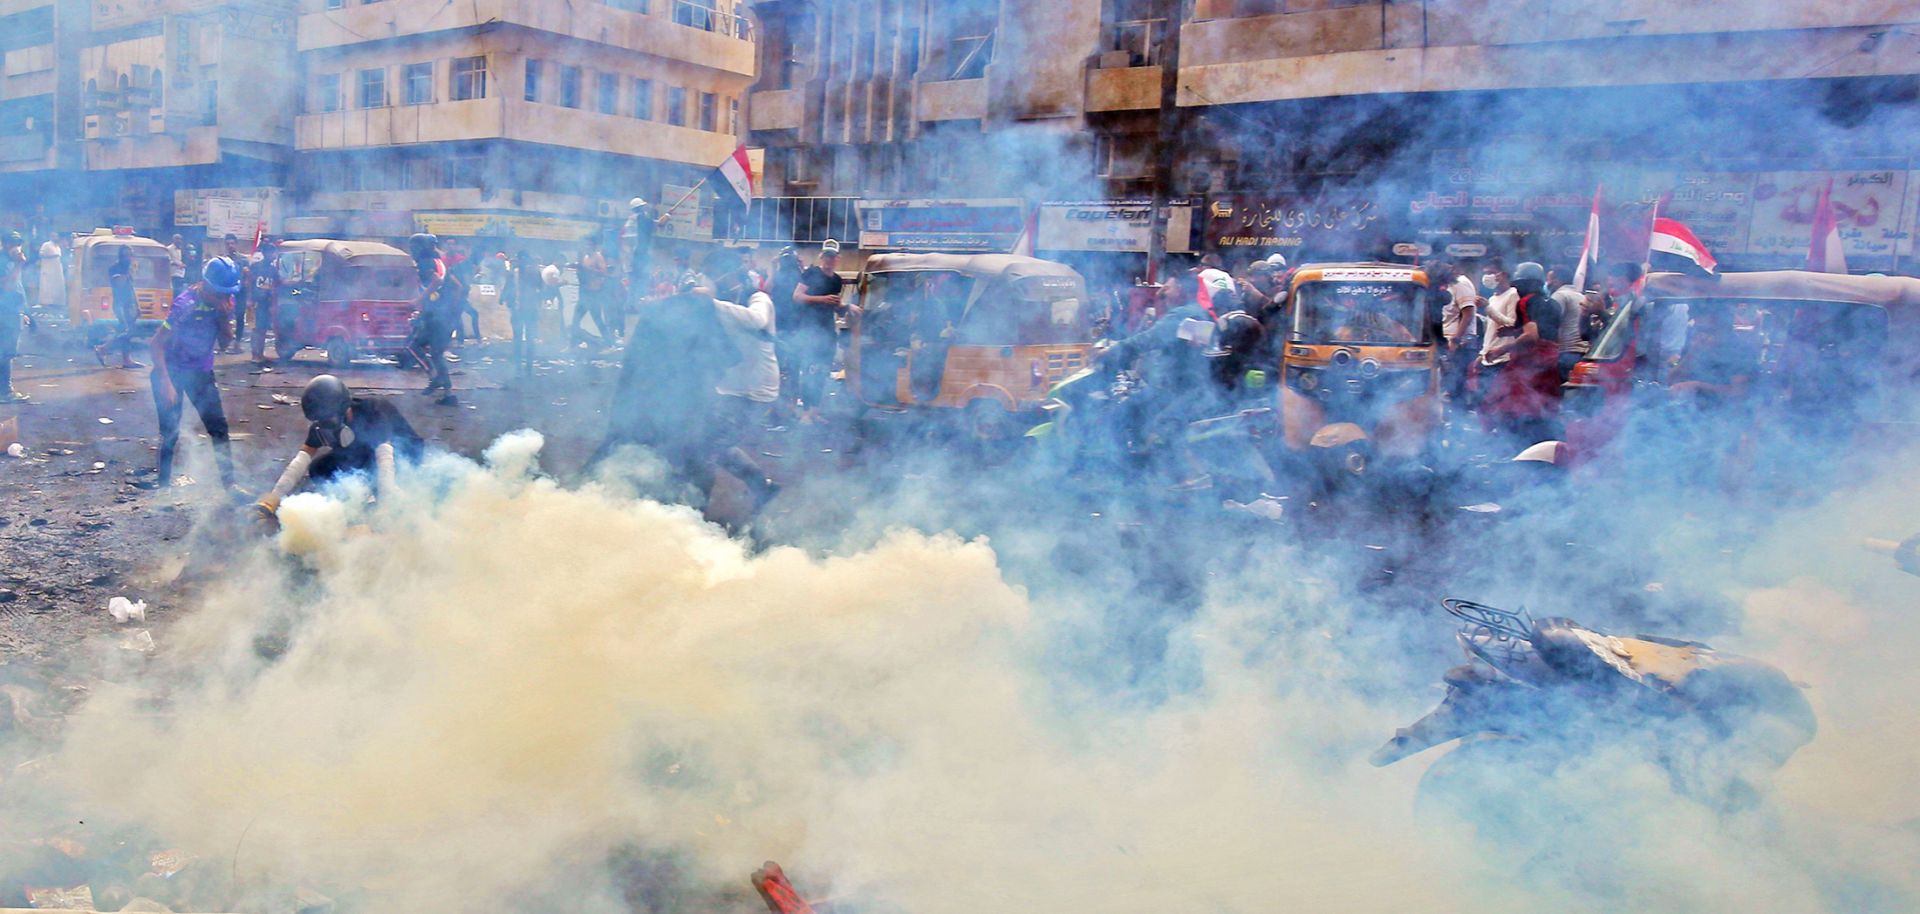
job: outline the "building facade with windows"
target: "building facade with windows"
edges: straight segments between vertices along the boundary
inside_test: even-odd
[[[749,20],[712,0],[585,0],[571,4],[521,0],[488,0],[450,5],[438,0],[302,0],[298,37],[304,84],[295,125],[293,191],[305,230],[388,237],[420,229],[499,242],[580,242],[624,218],[632,195],[658,200],[692,186],[734,150],[741,132],[741,102],[755,71]]]
[[[39,208],[63,230],[117,222],[155,230],[171,228],[183,209],[190,224],[205,193],[232,191],[263,201],[267,189],[283,186],[291,150],[295,91],[293,0],[174,0],[170,2],[106,2],[102,0],[17,0],[0,4],[0,47],[5,47],[5,98],[0,103],[0,209]]]
[[[986,211],[1018,198],[1037,214],[1040,251],[1144,251],[1144,232],[1113,227],[1139,218],[1155,187],[1157,139],[1164,124],[1173,140],[1167,196],[1196,204],[1189,244],[1206,249],[1277,249],[1304,256],[1378,256],[1400,243],[1560,259],[1576,246],[1597,185],[1634,200],[1664,197],[1735,268],[1789,265],[1805,245],[1806,189],[1831,177],[1865,222],[1844,233],[1850,263],[1910,270],[1920,255],[1920,164],[1905,144],[1920,116],[1920,5],[1821,2],[1669,4],[1635,0],[1552,5],[1544,0],[957,0],[756,0],[762,66],[748,105],[752,141],[766,148],[766,210],[805,211],[807,199],[978,201]],[[1172,63],[1175,91],[1162,119],[1163,62]],[[868,206],[862,223],[890,218],[884,207]]]

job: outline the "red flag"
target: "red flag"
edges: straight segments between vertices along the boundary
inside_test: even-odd
[[[1654,271],[1690,272],[1712,276],[1717,274],[1717,263],[1705,245],[1682,223],[1671,218],[1657,217],[1653,222],[1649,246],[1649,264]]]
[[[1848,272],[1842,243],[1838,231],[1838,222],[1831,203],[1833,180],[1829,178],[1818,199],[1814,213],[1810,247],[1805,268],[1809,271],[1844,274]]]

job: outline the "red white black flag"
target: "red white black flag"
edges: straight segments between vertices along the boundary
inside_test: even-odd
[[[1654,271],[1680,272],[1711,276],[1717,275],[1717,262],[1702,242],[1682,222],[1666,217],[1658,217],[1653,222],[1649,245],[1649,266]]]
[[[721,184],[730,189],[737,198],[742,208],[748,206],[754,195],[755,178],[746,147],[741,144],[716,170]]]

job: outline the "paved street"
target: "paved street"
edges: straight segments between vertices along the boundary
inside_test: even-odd
[[[115,595],[148,598],[154,619],[161,624],[193,591],[170,585],[188,564],[187,538],[196,514],[234,509],[222,502],[209,443],[189,408],[183,420],[182,453],[176,474],[191,478],[193,484],[152,491],[133,484],[153,480],[156,423],[147,370],[102,369],[89,352],[61,344],[58,335],[30,335],[16,366],[16,385],[34,399],[18,406],[0,406],[0,424],[22,444],[24,458],[0,457],[0,535],[6,538],[8,563],[0,571],[0,665],[24,659],[42,660],[112,627],[103,607]],[[547,367],[523,390],[504,385],[506,343],[467,347],[453,377],[461,403],[455,407],[436,406],[418,394],[423,376],[386,364],[362,363],[338,374],[359,393],[394,397],[415,427],[433,443],[474,456],[500,433],[534,425],[546,434],[545,464],[552,472],[573,473],[597,444],[604,426],[603,407],[618,363],[580,355]],[[318,353],[310,351],[286,368],[260,374],[245,355],[221,355],[218,366],[241,486],[254,493],[268,488],[297,447],[308,429],[297,402],[306,379],[329,370]]]

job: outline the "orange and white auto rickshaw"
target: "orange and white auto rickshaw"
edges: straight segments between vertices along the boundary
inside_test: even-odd
[[[91,234],[75,236],[72,245],[72,262],[68,274],[67,304],[71,326],[84,334],[88,345],[96,345],[118,330],[120,326],[113,312],[109,270],[124,248],[130,253],[132,276],[138,311],[135,333],[151,332],[166,316],[173,300],[168,249],[159,242],[132,234],[131,228],[98,228]]]
[[[1279,394],[1282,439],[1289,454],[1316,457],[1338,471],[1359,476],[1376,459],[1412,461],[1425,456],[1442,423],[1437,337],[1429,311],[1427,274],[1417,267],[1384,263],[1304,264],[1292,275],[1287,334],[1282,351],[1283,382]]]
[[[850,388],[866,406],[889,410],[945,410],[964,419],[974,436],[992,439],[1016,437],[1032,422],[1053,384],[1089,364],[1095,339],[1093,310],[1081,275],[1066,265],[1017,255],[881,254],[868,259],[858,279],[859,308],[851,318],[846,374]]]

